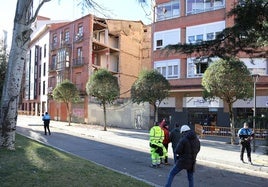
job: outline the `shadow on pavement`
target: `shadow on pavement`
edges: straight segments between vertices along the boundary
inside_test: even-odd
[[[29,128],[17,127],[17,132],[23,135],[39,141],[45,144],[78,156],[124,174],[130,175],[141,180],[147,181],[154,186],[164,186],[168,173],[172,166],[165,166],[155,169],[149,167],[151,161],[150,154],[137,150],[130,149],[127,142],[125,142],[125,146],[120,145],[120,146],[110,144],[109,142],[102,142],[101,140],[88,137],[80,137],[65,133],[56,131],[50,136],[44,136],[42,130],[34,130]],[[227,186],[232,187],[259,186],[259,187],[267,185],[267,178],[253,176],[233,171],[229,171],[219,167],[213,167],[198,163],[195,175],[195,182],[196,186],[216,187],[223,187]],[[188,186],[187,176],[184,170],[175,177],[173,184],[175,186]],[[134,137],[137,136],[143,136],[134,133]],[[128,134],[121,133],[125,136]]]

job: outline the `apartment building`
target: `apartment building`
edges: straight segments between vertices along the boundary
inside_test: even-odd
[[[160,49],[169,44],[186,43],[195,43],[201,40],[213,40],[219,31],[220,32],[225,28],[233,25],[233,19],[226,16],[233,6],[236,1],[218,0],[156,0],[154,9],[155,13],[155,18],[152,27],[153,39],[153,45],[152,66],[168,79],[172,86],[170,97],[163,102],[160,106],[159,115],[159,119],[166,117],[173,124],[178,121],[181,124],[188,124],[203,123],[209,117],[213,125],[222,126],[229,126],[229,117],[228,110],[225,103],[219,99],[212,102],[206,102],[202,97],[202,91],[201,80],[204,72],[211,62],[205,60],[201,61],[196,59],[194,55],[188,56],[178,53],[166,55],[161,55]],[[268,71],[268,62],[266,58],[251,59],[246,54],[238,56],[242,60],[253,74],[261,75],[256,84],[256,115],[261,116],[267,115],[268,97],[268,79],[267,75]],[[234,105],[235,116],[243,120],[252,120],[253,112],[253,100],[249,101],[238,100]]]
[[[86,84],[91,75],[100,68],[106,68],[118,78],[120,89],[120,99],[118,99],[111,110],[107,109],[108,125],[125,126],[131,126],[130,119],[126,120],[122,112],[115,112],[125,108],[133,109],[131,102],[129,102],[131,86],[136,79],[139,73],[143,68],[147,69],[151,68],[150,55],[151,48],[150,47],[150,27],[145,26],[141,21],[132,21],[108,19],[99,18],[89,14],[54,30],[50,30],[49,44],[49,65],[48,94],[51,94],[53,89],[61,82],[66,79],[70,80],[78,88],[81,100],[77,103],[73,103],[71,107],[72,115],[72,122],[88,123],[93,124],[102,124],[103,120],[103,112],[99,102],[95,99],[88,96],[86,92]],[[53,98],[49,98],[48,109],[52,118],[56,120],[67,121],[68,117],[65,104],[54,101]],[[127,116],[134,121],[133,115]],[[114,117],[109,119],[110,115]]]
[[[47,96],[48,76],[49,52],[49,30],[53,29],[62,25],[66,24],[66,21],[56,20],[50,20],[50,18],[38,16],[35,22],[32,27],[33,32],[31,36],[31,40],[25,62],[24,73],[22,81],[21,96],[19,107],[19,113],[31,115],[41,115],[48,110]]]

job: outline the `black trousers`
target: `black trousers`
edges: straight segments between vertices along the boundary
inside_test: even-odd
[[[164,163],[168,163],[168,156],[165,156],[164,161]],[[168,144],[163,144],[167,151],[168,153]]]
[[[243,157],[244,153],[245,149],[246,150],[249,163],[250,161],[251,163],[251,147],[250,142],[246,142],[248,141],[244,142],[241,142],[240,157],[241,160],[244,161]]]
[[[44,127],[45,135],[47,135],[47,130],[50,136],[50,134],[51,134],[49,126],[49,124],[44,124]]]

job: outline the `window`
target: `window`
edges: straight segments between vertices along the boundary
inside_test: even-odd
[[[44,61],[43,68],[43,76],[47,75],[46,74],[46,63]]]
[[[207,33],[207,40],[213,40],[214,38],[214,33]]]
[[[214,7],[215,9],[220,8],[225,6],[225,0],[214,0]]]
[[[57,85],[61,83],[61,81],[62,83],[64,79],[63,72],[63,71],[59,71],[57,74]]]
[[[244,62],[245,66],[246,65],[248,69],[251,73],[252,74],[258,74],[262,76],[265,75],[267,75],[268,60],[264,58],[251,58],[253,59],[247,58],[240,58],[240,60]]]
[[[178,59],[173,59],[175,60],[158,61],[154,62],[154,69],[155,69],[165,77],[165,78],[170,79],[175,79],[179,78],[179,74],[180,74],[179,70],[180,60]]]
[[[78,47],[80,48],[77,48],[77,57],[75,61],[74,60],[74,65],[79,65],[83,64],[83,54],[82,47]]]
[[[170,30],[162,31],[154,33],[154,50],[159,49],[171,44],[176,44],[180,43],[181,39],[180,37],[181,33],[181,30],[179,29],[174,29]]]
[[[47,47],[45,43],[44,48],[44,59],[46,57],[46,53],[47,49],[46,47]]]
[[[77,48],[77,58],[82,58],[83,56],[82,47],[78,47],[80,48]]]
[[[58,46],[57,41],[58,43],[57,38],[57,34],[53,34],[52,39],[52,45],[51,46],[52,50],[56,48],[57,48],[57,44]]]
[[[195,41],[195,36],[188,36],[188,42],[190,43],[194,43]]]
[[[186,0],[186,14],[195,14],[204,12],[211,11],[222,8],[226,7],[225,6],[225,0]]]
[[[43,87],[42,94],[45,95],[46,86],[45,85],[45,81],[43,81]]]
[[[51,68],[50,66],[51,70],[55,70],[56,68],[57,61],[57,57],[58,56],[54,55],[52,57]]]
[[[165,78],[166,76],[166,67],[162,67],[161,73]]]
[[[38,71],[38,76],[40,79],[42,72],[41,70],[42,66],[40,63],[39,65],[38,68],[39,66]]]
[[[70,34],[69,30],[66,30],[65,33],[65,39],[64,39],[66,43],[67,41],[67,44],[70,40]]]
[[[207,68],[208,68],[209,64],[216,60],[218,58],[213,58],[209,59],[206,57],[204,57],[199,59],[193,58],[188,58],[187,61],[187,77],[190,78],[202,77]]]
[[[186,28],[186,33],[187,43],[194,43],[204,41],[211,40],[215,39],[215,35],[216,37],[224,28],[225,30],[225,21],[218,21],[220,22],[215,22],[207,24],[198,25],[192,26]]]
[[[156,47],[157,45],[156,49],[161,49],[161,48],[163,45],[163,40],[157,40],[156,43]]]
[[[205,63],[201,62],[200,63],[196,63],[195,66],[195,74],[198,75],[204,74],[204,73],[208,66],[208,63],[204,62]]]
[[[83,34],[83,25],[81,23],[78,27],[78,32],[79,34]]]
[[[177,78],[178,76],[178,65],[174,65],[172,66],[168,66],[168,73],[167,78]]]
[[[69,67],[70,57],[69,52],[65,49],[67,48],[63,48],[59,50],[58,49],[57,60],[57,69],[62,69],[66,67]]]
[[[215,35],[216,37],[220,35],[219,34],[222,32],[215,32]]]
[[[171,75],[172,75],[172,66],[168,66],[168,76]]]
[[[39,50],[39,59],[42,60],[42,47],[40,47]]]
[[[57,42],[57,34],[53,34],[53,36],[52,40],[53,44],[56,44]]]
[[[75,37],[75,41],[79,42],[82,41],[83,37],[83,27],[80,23],[78,26],[78,30],[76,36]]]
[[[201,34],[199,35],[197,35],[196,38],[196,42],[202,42],[203,40],[203,35]]]
[[[180,15],[180,11],[179,0],[172,0],[174,1],[170,1],[170,2],[157,5],[156,10],[156,21],[168,19],[176,17],[179,17]]]

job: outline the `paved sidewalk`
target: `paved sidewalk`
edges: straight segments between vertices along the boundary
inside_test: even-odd
[[[149,158],[144,161],[150,165],[150,157],[148,157],[149,150],[148,131],[144,130],[128,129],[107,128],[107,131],[103,131],[103,127],[81,124],[72,123],[70,127],[66,122],[51,121],[51,125],[50,125],[52,136],[44,136],[42,122],[40,117],[32,116],[18,116],[17,132],[49,145],[55,136],[61,133],[68,134],[73,136],[85,138],[107,144],[108,143],[115,146],[129,149],[134,151],[138,151],[145,154],[144,156]],[[268,179],[268,156],[263,154],[266,147],[262,145],[265,141],[256,141],[256,152],[252,154],[253,166],[249,164],[243,164],[239,158],[239,145],[232,145],[225,143],[230,140],[226,138],[206,137],[204,139],[200,139],[201,143],[201,150],[198,155],[197,162],[198,163],[208,166],[224,168],[231,171],[241,171],[241,173],[254,176],[259,176]],[[170,158],[173,158],[171,145],[170,144],[169,153],[169,159],[171,163],[174,161]],[[150,172],[145,170],[152,170],[151,168],[147,169],[147,165],[142,172]],[[141,177],[135,177],[142,179],[144,174],[140,173]],[[157,174],[163,178],[165,178],[162,173]],[[148,181],[154,181],[152,177],[152,180],[145,179]],[[122,173],[132,175],[127,172]],[[165,170],[168,174],[169,169]],[[73,153],[71,151],[65,150],[65,151]],[[246,160],[246,152],[244,156]],[[141,161],[136,160],[137,163]],[[141,172],[140,170],[135,172]],[[152,184],[154,186],[158,185]],[[57,146],[53,145],[57,148]]]

